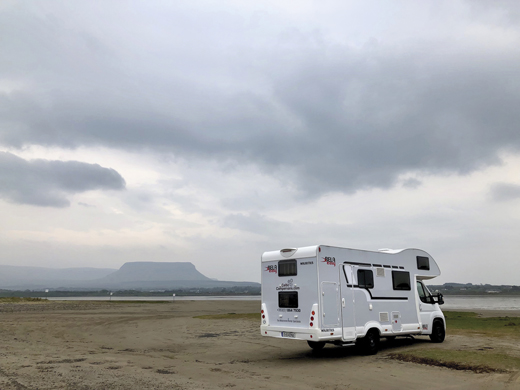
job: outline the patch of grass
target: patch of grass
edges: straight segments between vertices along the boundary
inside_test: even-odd
[[[39,298],[21,297],[0,297],[0,303],[47,303],[50,302],[46,299]]]
[[[160,304],[173,303],[170,301],[143,301],[137,300],[121,301],[111,300],[113,301],[108,300],[56,300],[51,302],[56,302],[68,304],[75,304],[77,305],[86,304],[93,305],[91,304],[100,305],[113,305],[136,304]]]
[[[447,330],[448,334],[480,334],[492,337],[508,337],[516,339],[520,338],[520,317],[478,317],[477,313],[469,312],[464,312],[446,311],[444,313],[446,320]]]
[[[469,370],[478,373],[520,371],[520,358],[510,356],[505,354],[497,353],[485,350],[462,350],[428,349],[416,350],[398,353],[390,353],[388,357],[403,361],[445,367],[458,370]]]
[[[107,299],[107,301],[87,301],[90,302],[108,303],[113,304],[171,304],[172,302],[171,300],[167,301],[142,300],[119,300],[121,301],[115,300],[111,300],[111,301]],[[113,299],[118,299],[115,297],[113,297]]]
[[[206,315],[196,316],[193,318],[202,319],[209,319],[213,320],[226,319],[241,319],[256,320],[260,320],[260,314],[258,313],[226,313],[228,314]]]

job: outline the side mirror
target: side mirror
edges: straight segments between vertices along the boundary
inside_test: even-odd
[[[444,304],[443,296],[439,291],[436,296],[437,298],[437,302],[435,303],[438,303],[440,305]]]

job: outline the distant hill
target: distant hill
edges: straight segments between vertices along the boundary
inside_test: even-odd
[[[464,284],[460,283],[446,283],[442,285],[428,285],[428,288],[432,291],[438,290],[445,295],[486,295],[490,294],[513,295],[520,295],[520,286],[512,285],[502,285],[480,284],[476,284],[468,283]]]
[[[103,268],[64,268],[60,269],[40,267],[16,266],[0,265],[0,288],[7,289],[52,288],[69,284],[72,286],[79,282],[80,284],[100,279],[118,270],[115,269]]]
[[[113,269],[89,268],[76,268],[58,269],[38,267],[6,266],[0,265],[0,289],[13,290],[42,290],[47,288],[52,289],[154,289],[205,288],[244,286],[259,286],[259,283],[249,282],[220,281],[211,279],[199,272],[191,262],[127,262],[119,270]]]

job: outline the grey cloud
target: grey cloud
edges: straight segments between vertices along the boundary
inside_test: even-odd
[[[5,67],[6,74],[33,84],[34,88],[0,94],[0,143],[16,147],[33,144],[68,147],[83,145],[152,150],[192,159],[254,164],[298,188],[304,196],[313,196],[332,191],[352,192],[367,188],[388,188],[397,184],[398,177],[408,171],[435,173],[466,173],[500,162],[500,153],[505,150],[515,152],[520,149],[520,135],[518,131],[520,96],[520,59],[516,51],[487,52],[486,46],[465,46],[457,41],[409,42],[401,46],[379,43],[356,48],[328,42],[313,35],[298,34],[297,44],[284,38],[265,46],[248,46],[224,28],[206,31],[206,41],[199,34],[193,43],[197,49],[181,43],[158,42],[159,49],[150,53],[149,63],[137,62],[127,65],[131,58],[124,50],[118,51],[77,26],[75,31],[50,18],[24,13],[15,15],[34,31],[41,31],[41,43],[50,47],[52,62],[42,51],[17,51],[20,42],[34,45],[20,27],[6,32],[3,45],[14,49],[0,51],[9,54],[10,62],[27,65],[27,74]],[[209,49],[222,33],[230,43],[218,53]],[[174,36],[179,32],[160,25],[165,35]],[[66,42],[53,38],[67,35]],[[37,70],[26,64],[39,63]]]
[[[402,186],[406,188],[409,188],[414,189],[420,187],[422,183],[420,180],[413,178],[408,178],[402,182]]]
[[[74,161],[25,160],[13,154],[6,152],[0,152],[0,197],[15,203],[55,207],[66,207],[70,205],[67,195],[93,190],[120,190],[125,188],[125,181],[117,171],[109,168],[104,168],[98,165]]]
[[[509,183],[496,183],[491,187],[490,194],[492,200],[500,202],[506,201],[515,200],[520,198],[520,185],[513,184]]]

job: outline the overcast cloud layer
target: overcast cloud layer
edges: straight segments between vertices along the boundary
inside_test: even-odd
[[[66,194],[73,194],[91,190],[106,189],[119,190],[125,188],[125,181],[115,170],[104,168],[96,164],[90,164],[74,161],[56,161],[40,160],[26,161],[10,153],[0,151],[0,196],[14,203],[29,204],[39,206],[66,207],[70,204],[66,198]]]
[[[403,2],[233,2],[75,2],[3,2],[0,9],[0,151],[0,196],[9,203],[67,208],[70,217],[84,221],[81,226],[69,227],[65,216],[52,226],[53,233],[42,234],[38,222],[15,228],[3,222],[10,251],[0,262],[89,266],[107,244],[120,255],[106,255],[114,268],[124,263],[130,246],[138,246],[147,259],[190,261],[209,268],[211,277],[259,280],[257,260],[263,250],[322,242],[343,246],[393,247],[431,245],[425,250],[445,256],[449,280],[468,281],[464,248],[482,241],[482,228],[508,215],[508,233],[520,232],[516,212],[520,198],[517,159],[520,148],[520,8],[517,2],[431,1],[417,3]],[[20,250],[15,232],[26,231],[36,245],[91,245],[90,255],[60,258],[44,255],[41,261]],[[481,265],[493,254],[492,232],[487,249],[476,254]],[[242,258],[244,270],[221,271],[234,263],[230,258]],[[513,243],[505,245],[511,252],[520,248]]]

